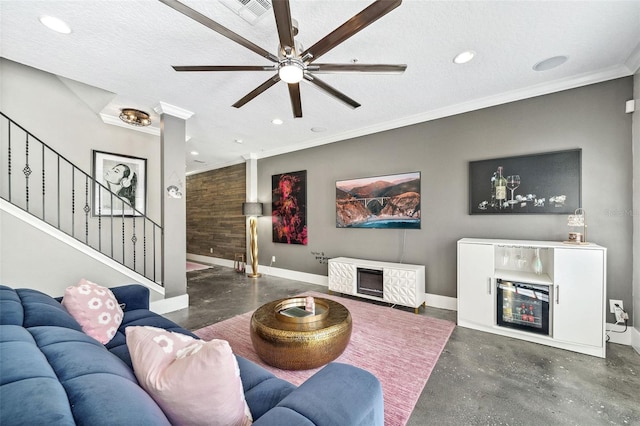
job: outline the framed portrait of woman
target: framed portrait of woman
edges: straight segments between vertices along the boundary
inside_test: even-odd
[[[93,194],[93,215],[98,216],[107,216],[111,215],[122,216],[138,216],[145,215],[146,209],[146,159],[125,155],[93,150],[93,177],[95,182]]]

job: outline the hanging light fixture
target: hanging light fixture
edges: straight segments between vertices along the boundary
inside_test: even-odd
[[[120,119],[126,123],[135,126],[141,126],[139,127],[149,126],[151,123],[150,116],[146,112],[135,109],[130,108],[126,108],[121,110],[121,114],[119,116]]]

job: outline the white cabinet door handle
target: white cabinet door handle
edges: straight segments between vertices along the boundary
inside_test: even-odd
[[[556,290],[556,304],[559,304],[559,285],[557,285],[555,286]]]
[[[490,296],[492,293],[492,280],[490,276],[487,280],[487,292]]]

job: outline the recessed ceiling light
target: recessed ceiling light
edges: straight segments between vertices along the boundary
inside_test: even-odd
[[[59,33],[64,34],[71,34],[71,29],[68,24],[61,20],[57,18],[46,15],[39,17],[39,21],[48,28]]]
[[[323,132],[327,130],[327,128],[323,127],[312,127],[310,130],[317,133],[319,132]]]
[[[544,71],[552,69],[557,67],[565,63],[569,57],[562,55],[546,59],[535,64],[532,68],[536,71]]]
[[[457,64],[463,64],[468,62],[472,60],[474,57],[476,53],[472,50],[468,50],[460,53],[453,59],[453,62]]]
[[[242,144],[244,141],[241,139],[235,139],[234,142],[240,144]]]
[[[280,118],[276,118],[271,121],[273,125],[279,125],[283,124],[283,120],[279,119]]]
[[[195,151],[191,151],[190,154],[194,156],[200,155],[199,154],[199,152]]]

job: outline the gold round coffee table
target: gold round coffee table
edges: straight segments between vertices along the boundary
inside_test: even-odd
[[[349,342],[352,329],[352,322],[350,314],[346,307],[332,300],[315,297],[316,315],[301,317],[290,317],[279,313],[285,309],[298,306],[304,309],[305,303],[305,297],[281,299],[266,304],[257,309],[251,317],[250,334],[253,346],[260,358],[266,363],[272,366],[288,370],[299,370],[315,368],[326,364],[340,356]]]

